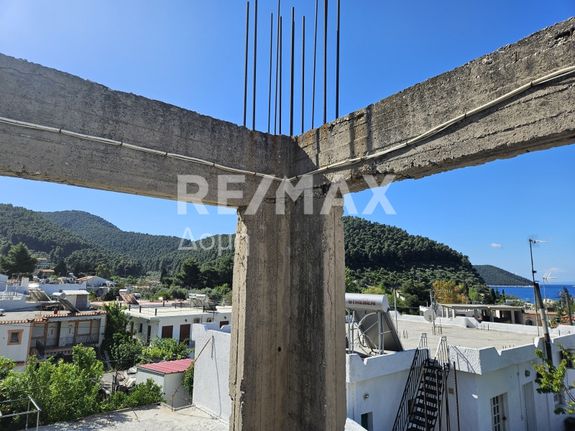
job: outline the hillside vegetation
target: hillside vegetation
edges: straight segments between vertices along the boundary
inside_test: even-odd
[[[186,279],[203,280],[201,286],[232,285],[233,235],[224,235],[204,240],[203,248],[198,241],[185,243],[187,250],[179,250],[181,239],[173,236],[153,235],[123,231],[100,217],[80,211],[36,212],[8,205],[0,205],[0,244],[5,243],[0,252],[5,254],[9,244],[23,243],[37,256],[48,257],[54,265],[63,261],[68,271],[106,276],[140,276],[152,271],[161,272],[163,281],[167,284]],[[401,229],[352,217],[344,217],[346,273],[346,287],[348,291],[367,291],[389,293],[393,289],[400,289],[400,305],[411,308],[428,302],[432,283],[437,280],[453,281],[475,301],[485,301],[486,287],[481,277],[470,263],[467,257],[445,245],[422,236],[414,236]],[[223,249],[205,247],[212,242],[222,244]],[[182,274],[182,269],[188,272],[190,267],[199,274]],[[197,265],[184,265],[191,258]]]
[[[474,267],[483,279],[487,285],[518,286],[527,286],[533,283],[527,279],[495,266],[491,265],[475,265]]]

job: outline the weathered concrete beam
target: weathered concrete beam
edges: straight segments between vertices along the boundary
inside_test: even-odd
[[[232,400],[231,430],[344,430],[345,417],[344,251],[341,206],[334,206],[327,215],[318,214],[324,199],[319,197],[314,200],[315,212],[309,215],[304,214],[302,199],[286,206],[286,215],[277,215],[273,203],[265,202],[255,215],[248,215],[240,208],[236,240],[232,325],[232,348],[230,364],[230,393]]]
[[[575,65],[575,18],[571,18],[451,71],[426,81],[299,137],[299,148],[292,174],[300,174],[347,159],[368,154],[403,143],[450,119],[486,103],[533,80],[562,68]],[[352,169],[327,174],[322,181],[349,180],[351,190],[364,189],[366,185],[356,179],[363,173],[393,173],[399,178],[417,178],[452,169],[484,163],[493,160],[575,142],[575,75],[535,88],[481,114],[468,119],[413,147],[392,153],[374,162],[365,163]]]
[[[283,141],[286,137],[273,137],[164,103],[131,94],[111,90],[101,85],[49,68],[0,54],[0,116],[22,121],[120,141],[152,149],[195,157],[237,168],[274,174],[283,171],[288,147]],[[218,203],[216,174],[226,173],[209,167],[163,157],[53,133],[0,124],[0,175],[58,182],[93,188],[157,197],[175,199],[177,175],[199,175],[205,178],[211,187],[203,202]],[[243,189],[245,196],[250,197],[259,182],[248,177]],[[247,199],[235,199],[229,205],[238,206],[247,203]]]

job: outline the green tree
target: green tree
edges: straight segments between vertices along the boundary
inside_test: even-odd
[[[175,360],[188,358],[191,351],[185,343],[179,343],[175,340],[171,338],[167,338],[163,339],[157,338],[150,343],[150,345],[143,348],[141,356],[141,361],[144,363],[149,363],[170,360]]]
[[[0,356],[0,381],[1,381],[8,376],[10,372],[14,369],[15,365],[14,361],[11,360],[2,356]]]
[[[574,363],[575,359],[575,355],[566,350],[561,347],[561,360],[559,364],[555,366],[545,359],[543,351],[539,349],[535,351],[541,362],[532,365],[537,374],[536,382],[538,385],[537,391],[540,393],[553,393],[558,395],[565,400],[564,405],[555,408],[555,414],[575,414],[575,398],[571,393],[575,386],[566,382],[566,375],[568,366]]]
[[[200,269],[195,259],[189,258],[182,263],[180,270],[176,275],[175,279],[177,284],[182,287],[189,288],[195,288],[199,287],[200,277]]]
[[[56,275],[64,277],[68,275],[67,265],[66,264],[64,260],[60,260],[54,268],[54,271]]]
[[[119,303],[116,302],[104,305],[104,309],[107,313],[106,318],[106,325],[103,346],[104,350],[109,350],[113,343],[114,334],[127,334],[127,328],[130,320],[128,315],[123,311],[124,307]]]
[[[14,274],[30,274],[34,271],[36,263],[36,259],[32,257],[26,246],[22,242],[12,246],[5,257],[0,258],[0,269],[10,276]]]
[[[435,298],[438,303],[447,304],[461,304],[470,302],[465,292],[465,288],[462,284],[458,284],[452,280],[437,280],[432,283],[432,285]]]
[[[99,412],[99,405],[98,394],[103,373],[103,364],[97,360],[94,349],[78,345],[73,348],[73,359],[71,363],[51,360],[38,361],[34,358],[29,361],[24,372],[11,372],[0,384],[0,396],[6,399],[24,399],[30,394],[42,408],[40,415],[41,422],[44,424],[78,419]],[[27,407],[24,405],[15,405],[13,409]]]
[[[101,263],[97,265],[96,270],[96,275],[103,278],[108,279],[109,279],[113,276],[112,271],[108,265],[104,263]]]
[[[143,347],[139,341],[126,334],[118,333],[113,334],[112,344],[109,348],[110,355],[113,362],[114,369],[119,370],[126,370],[136,365],[139,361]]]

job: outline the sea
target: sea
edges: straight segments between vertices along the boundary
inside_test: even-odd
[[[527,302],[534,303],[534,292],[532,286],[516,286],[490,285],[489,287],[494,289],[500,293],[505,292],[506,296],[511,297],[515,297]],[[560,297],[560,292],[566,287],[571,296],[575,297],[575,281],[563,284],[556,283],[552,284],[544,284],[540,283],[541,292],[543,299],[558,300]]]

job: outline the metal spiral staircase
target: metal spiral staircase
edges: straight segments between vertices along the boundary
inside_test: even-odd
[[[416,350],[399,408],[392,431],[433,431],[438,424],[441,430],[441,418],[446,384],[450,369],[448,347],[446,337],[441,337],[435,358],[430,358],[426,334],[422,334],[419,346]]]

